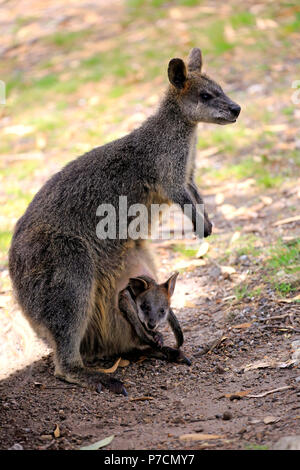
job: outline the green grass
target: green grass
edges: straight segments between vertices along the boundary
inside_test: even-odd
[[[174,252],[179,253],[183,256],[187,258],[194,258],[196,255],[198,251],[198,249],[188,248],[183,244],[176,244],[178,245],[174,245],[172,248]]]
[[[230,18],[230,22],[233,28],[237,29],[241,27],[247,27],[255,25],[255,15],[252,13],[247,11],[243,11],[233,14]]]
[[[206,37],[209,39],[210,45],[209,51],[215,55],[219,55],[224,53],[234,48],[235,44],[231,43],[226,39],[224,30],[225,28],[225,23],[221,20],[217,20],[208,27],[205,30]]]
[[[87,39],[91,34],[92,31],[89,29],[76,31],[59,31],[52,34],[43,38],[44,42],[47,44],[53,45],[60,48],[69,49],[69,50],[76,46],[80,46],[80,42]]]
[[[211,176],[212,177],[220,181],[224,181],[231,178],[234,178],[238,180],[241,180],[249,178],[254,178],[256,185],[265,188],[274,188],[280,186],[282,183],[284,178],[283,175],[276,175],[272,174],[269,168],[269,163],[266,157],[263,155],[260,160],[256,161],[252,158],[248,157],[238,163],[234,164],[228,164],[221,169],[217,170],[210,170],[208,171]]]
[[[270,256],[267,262],[268,267],[274,270],[279,270],[277,269],[284,268],[289,269],[290,266],[295,265],[300,265],[300,239],[295,241],[291,244],[287,244],[279,240],[275,246],[275,247],[270,249]]]
[[[297,287],[293,286],[291,283],[282,282],[280,283],[275,283],[274,286],[277,292],[281,293],[284,296],[286,296],[293,293],[297,291]]]
[[[269,447],[266,445],[255,444],[249,443],[250,444],[246,444],[245,447],[246,450],[269,450]]]
[[[12,236],[12,234],[10,231],[4,230],[6,231],[0,231],[0,251],[1,253],[5,253],[8,251],[10,244]]]

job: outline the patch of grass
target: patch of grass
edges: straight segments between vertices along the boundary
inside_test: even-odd
[[[298,289],[290,283],[282,282],[280,283],[275,283],[274,286],[277,292],[278,292],[285,296],[294,292]]]
[[[220,148],[220,151],[226,151],[231,152],[235,150],[239,146],[243,145],[246,141],[247,137],[247,133],[245,129],[241,126],[230,126],[226,127],[222,126],[222,128],[218,127],[208,131],[204,134],[199,136],[198,144],[198,148],[202,149],[212,146],[216,146]]]
[[[246,444],[245,447],[246,450],[269,450],[269,447],[266,445],[253,444],[249,443],[250,444]]]
[[[255,15],[250,12],[246,11],[242,11],[234,14],[230,17],[230,22],[233,28],[237,29],[241,27],[252,26],[255,24]]]
[[[236,297],[236,301],[240,301],[245,298],[251,298],[258,297],[260,296],[262,292],[262,288],[261,287],[253,289],[250,289],[249,285],[246,283],[238,285],[234,289],[234,294]]]
[[[270,188],[277,187],[281,185],[283,181],[283,176],[278,175],[274,175],[269,171],[268,166],[265,162],[266,160],[263,155],[260,160],[256,161],[250,157],[245,159],[238,163],[231,165],[226,166],[220,170],[213,170],[209,173],[213,176],[221,181],[223,181],[232,177],[238,179],[254,178],[257,185],[266,188]]]
[[[59,31],[44,38],[45,42],[51,45],[70,50],[76,45],[78,46],[81,40],[85,39],[92,34],[90,29],[75,31]]]
[[[295,15],[294,19],[289,23],[284,26],[284,31],[288,33],[299,32],[300,30],[300,12],[296,12]]]
[[[271,247],[270,253],[270,257],[267,261],[268,267],[274,269],[272,270],[277,270],[281,268],[289,268],[290,266],[300,264],[300,240],[295,240],[295,242],[291,244],[286,244],[279,240],[273,249]]]
[[[243,299],[244,298],[249,296],[249,286],[246,284],[242,284],[237,286],[234,288],[234,294],[236,298],[237,301],[239,301]]]
[[[225,25],[221,19],[217,21],[213,22],[210,26],[205,29],[205,33],[209,40],[211,52],[215,55],[219,55],[224,53],[234,48],[236,44],[230,42],[226,39],[224,31]]]
[[[9,199],[2,208],[1,215],[10,219],[15,218],[19,218],[24,212],[27,208],[33,197],[33,194],[24,192],[19,188],[15,187],[10,189],[6,192],[10,197]]]
[[[32,176],[33,172],[39,167],[40,163],[39,161],[35,160],[26,160],[24,161],[16,162],[4,167],[0,167],[0,173],[3,177],[4,178],[13,177],[14,180],[22,180],[28,177]],[[11,184],[10,187],[12,187]]]
[[[172,247],[173,251],[179,253],[185,257],[190,258],[194,258],[196,255],[198,251],[198,249],[191,248],[187,248],[184,244],[177,244]]]
[[[0,251],[1,253],[5,253],[8,251],[11,241],[12,236],[12,232],[11,231],[3,230],[5,231],[0,231]]]

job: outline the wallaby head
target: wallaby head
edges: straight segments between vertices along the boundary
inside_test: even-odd
[[[170,277],[165,283],[157,284],[153,281],[149,279],[141,277],[139,278],[131,278],[129,281],[129,285],[137,299],[135,299],[137,307],[139,319],[146,329],[151,330],[156,330],[158,326],[167,320],[169,314],[170,302],[171,297],[174,291],[178,272]]]
[[[169,62],[168,71],[168,75],[171,86],[171,93],[174,94],[182,113],[186,119],[194,123],[203,122],[221,124],[227,124],[235,122],[241,110],[240,106],[229,98],[223,91],[220,85],[206,75],[202,73],[202,55],[200,49],[194,48],[190,51],[187,67],[182,59],[178,58],[174,58]]]

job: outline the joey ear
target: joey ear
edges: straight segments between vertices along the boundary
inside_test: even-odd
[[[198,71],[201,72],[202,66],[202,54],[200,49],[198,48],[193,48],[190,53],[189,55],[188,64],[188,70],[192,72],[194,71]]]
[[[143,292],[148,289],[148,284],[144,279],[140,278],[130,278],[129,281],[129,285],[136,296],[140,295]]]
[[[170,297],[173,295],[175,287],[176,282],[179,272],[177,272],[171,276],[164,284],[164,287],[167,289],[169,297]]]
[[[185,83],[187,78],[187,74],[186,67],[182,59],[177,58],[173,58],[169,63],[168,68],[168,75],[170,83],[177,88],[180,89],[184,88]]]

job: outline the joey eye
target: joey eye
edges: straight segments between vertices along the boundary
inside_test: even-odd
[[[162,316],[165,312],[165,311],[162,307],[159,311],[159,312]]]
[[[201,94],[200,92],[200,98],[204,101],[208,101],[212,99],[213,97],[212,95],[206,92],[202,92]]]

